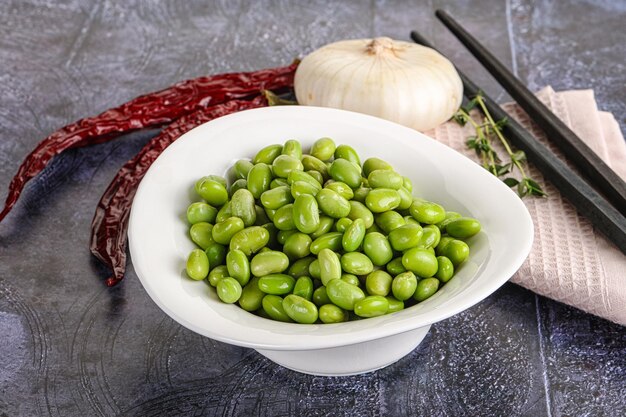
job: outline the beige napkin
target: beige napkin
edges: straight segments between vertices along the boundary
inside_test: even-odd
[[[525,197],[523,200],[533,218],[535,237],[531,253],[519,271],[512,277],[512,281],[537,293],[626,326],[626,257],[585,219],[576,210],[540,172],[531,165],[529,169],[530,176],[538,181],[549,195],[548,198]],[[549,86],[536,94],[541,100],[623,178],[626,179],[626,145],[617,123],[612,114],[599,111],[592,90],[580,90],[555,93]],[[474,151],[466,149],[465,139],[474,133],[470,126],[461,127],[452,121],[426,133],[432,137],[477,161]],[[544,134],[514,102],[503,105],[505,110],[540,141],[562,158],[561,152],[548,142]],[[507,154],[498,146],[497,151],[499,155]]]

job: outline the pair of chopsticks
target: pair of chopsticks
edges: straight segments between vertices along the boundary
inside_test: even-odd
[[[548,136],[563,152],[585,177],[586,181],[537,140],[502,109],[499,105],[482,91],[469,78],[459,71],[464,87],[464,94],[469,98],[476,96],[480,91],[487,108],[496,119],[507,118],[507,123],[504,127],[504,132],[514,145],[525,152],[528,160],[538,168],[547,180],[551,181],[568,200],[577,208],[578,212],[586,218],[626,255],[626,183],[556,116],[545,106],[499,61],[483,46],[444,11],[438,10],[436,15],[485,67]],[[410,36],[416,43],[435,49],[428,41],[414,30]],[[599,193],[604,193],[606,198]]]

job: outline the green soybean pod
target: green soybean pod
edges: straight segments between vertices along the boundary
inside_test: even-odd
[[[381,233],[376,232],[366,233],[363,242],[363,251],[370,259],[374,265],[379,266],[386,265],[393,257],[393,251],[387,238]]]
[[[268,294],[263,298],[262,303],[262,308],[265,313],[272,319],[277,321],[286,322],[293,322],[293,320],[288,316],[283,307],[283,298],[277,295]]]
[[[394,277],[391,287],[392,293],[395,298],[402,301],[410,299],[414,294],[417,287],[417,279],[415,275],[410,271],[406,271]]]
[[[287,238],[283,247],[283,252],[292,260],[303,258],[310,254],[310,246],[313,240],[307,234],[296,232],[298,233],[294,233]]]
[[[330,217],[322,215],[318,218],[320,222],[318,228],[314,232],[310,234],[311,238],[315,240],[321,236],[331,231],[334,224],[334,220]]]
[[[204,251],[200,249],[193,249],[190,253],[187,259],[186,268],[187,275],[194,280],[203,280],[208,276],[209,272],[209,261]]]
[[[260,199],[262,206],[268,209],[272,210],[276,210],[285,205],[293,202],[293,199],[290,188],[289,186],[282,186],[272,189],[266,191],[261,194]]]
[[[359,219],[354,220],[351,224],[345,231],[342,238],[342,245],[345,252],[351,252],[357,250],[361,245],[365,236],[366,230],[364,220],[359,218]]]
[[[291,185],[290,190],[291,195],[294,199],[301,195],[306,194],[315,197],[319,191],[319,187],[316,187],[307,182],[301,181],[296,181]]]
[[[446,215],[444,220],[436,224],[439,228],[441,232],[441,233],[445,233],[448,224],[455,219],[462,217],[459,213],[451,211],[447,211]]]
[[[352,188],[358,188],[361,184],[361,176],[359,168],[356,165],[349,161],[344,159],[336,159],[331,165],[328,171],[330,176],[336,181],[342,182],[346,184]]]
[[[347,229],[352,223],[353,221],[347,217],[343,217],[343,218],[338,219],[335,226],[337,232],[339,232],[344,233]]]
[[[280,155],[273,161],[272,166],[274,176],[281,178],[288,178],[288,174],[292,171],[303,171],[304,167],[300,159],[287,155]]]
[[[208,281],[211,286],[216,287],[218,282],[222,279],[229,276],[228,271],[226,265],[221,265],[214,267],[209,273],[208,277]]]
[[[390,170],[379,170],[381,169],[370,172],[367,178],[368,180],[369,187],[373,189],[380,188],[386,188],[390,189],[399,190],[403,185],[403,180],[402,176],[394,171]]]
[[[259,278],[258,286],[264,293],[276,295],[281,295],[288,294],[292,292],[295,285],[295,279],[289,275],[283,274],[271,274]]]
[[[378,188],[376,189],[372,189],[368,194],[365,200],[365,204],[370,211],[374,213],[379,213],[397,208],[401,201],[399,193],[395,190],[387,188]]]
[[[332,218],[341,218],[349,215],[351,208],[351,203],[346,199],[333,190],[325,188],[318,192],[316,199],[320,210],[326,215]]]
[[[299,278],[303,276],[309,276],[309,267],[311,263],[316,259],[311,256],[299,259],[292,263],[288,270],[288,274],[295,278]]]
[[[400,203],[397,208],[399,210],[408,210],[412,204],[413,202],[413,197],[410,191],[406,190],[403,186],[398,191],[397,189],[399,196],[400,194]]]
[[[323,188],[327,188],[332,190],[336,192],[341,196],[348,200],[350,200],[354,197],[354,193],[352,189],[346,184],[342,182],[338,181],[335,181],[327,185]]]
[[[232,196],[236,193],[235,192],[241,189],[246,189],[247,191],[247,180],[245,179],[238,179],[228,188],[229,196],[232,200]]]
[[[373,269],[373,263],[366,255],[359,252],[352,252],[341,255],[341,266],[343,271],[356,275],[365,275],[370,273]]]
[[[417,247],[424,248],[433,248],[437,246],[439,242],[441,237],[441,233],[439,228],[435,225],[429,225],[422,228],[422,234],[418,243]]]
[[[314,290],[313,295],[313,302],[318,306],[320,306],[332,303],[329,297],[328,298],[327,290],[325,286],[322,286]]]
[[[272,144],[274,145],[269,145],[265,147],[258,151],[258,152],[252,160],[255,165],[262,163],[264,164],[271,165],[276,158],[280,155],[283,149],[282,145],[276,144]]]
[[[212,229],[212,236],[215,242],[225,245],[229,244],[232,237],[238,232],[244,229],[245,226],[243,220],[237,217],[231,217],[216,224]]]
[[[392,248],[397,251],[404,251],[417,246],[423,233],[421,225],[407,224],[391,231],[388,237]]]
[[[314,170],[306,170],[305,172],[310,176],[316,180],[320,186],[324,183],[324,174],[322,174],[322,172]],[[327,167],[325,173],[327,177]]]
[[[388,314],[405,309],[404,308],[404,302],[395,298],[391,296],[387,296],[386,298],[389,304],[387,312],[387,314]]]
[[[345,159],[361,167],[360,159],[357,152],[353,148],[348,145],[343,144],[336,147],[334,154],[334,159]]]
[[[321,273],[320,264],[318,259],[314,259],[309,265],[309,275],[313,278],[321,280]]]
[[[198,184],[196,188],[197,193],[209,204],[216,207],[220,207],[228,201],[228,193],[225,186],[221,183],[217,181],[210,179],[205,179]]]
[[[425,249],[417,248],[412,248],[405,252],[402,257],[402,263],[405,268],[422,278],[428,278],[433,276],[437,272],[438,264],[435,255]]]
[[[296,229],[293,217],[293,204],[287,204],[276,210],[273,217],[273,222],[277,229],[282,230],[280,231],[294,230]]]
[[[336,149],[336,145],[332,139],[327,137],[323,137],[315,141],[311,147],[310,154],[315,157],[322,161],[329,161],[333,156]]]
[[[387,296],[390,292],[393,279],[390,274],[389,274],[383,270],[376,270],[367,275],[365,285],[366,290],[369,295],[374,295]]]
[[[406,220],[396,211],[392,210],[381,213],[375,215],[375,224],[379,226],[385,233],[389,234],[393,230],[397,228],[406,224]]]
[[[247,179],[247,189],[251,192],[255,199],[259,199],[262,193],[270,189],[270,184],[272,180],[272,173],[270,168],[268,164],[262,163],[258,163],[249,171]]]
[[[320,270],[320,277],[323,285],[327,285],[330,281],[336,279],[340,279],[342,274],[342,270],[340,260],[336,253],[329,249],[323,249],[319,252],[318,259]]]
[[[216,216],[215,223],[219,223],[231,217],[232,217],[231,203],[229,201],[220,208]]]
[[[346,311],[337,306],[333,304],[324,304],[319,307],[318,313],[320,321],[326,324],[346,322],[348,319],[348,315]]]
[[[244,159],[239,159],[241,160],[236,161],[233,166],[233,170],[234,174],[237,179],[247,179],[248,174],[254,165],[252,162]]]
[[[393,170],[392,166],[383,160],[379,158],[373,157],[368,159],[364,161],[363,166],[363,173],[365,177],[369,177],[370,173],[376,170]]]
[[[343,233],[337,232],[330,232],[326,234],[319,237],[312,242],[310,246],[310,250],[313,255],[318,255],[322,249],[329,249],[333,251],[339,251],[342,247],[342,243]]]
[[[233,216],[241,218],[243,221],[245,226],[251,226],[255,223],[256,219],[255,199],[250,191],[246,189],[238,189],[233,195],[231,201],[231,211]]]
[[[311,278],[307,276],[302,276],[296,279],[293,291],[293,294],[301,297],[309,301],[313,300],[312,299],[314,288],[313,282]]]
[[[371,188],[362,186],[354,190],[354,193],[353,200],[360,202],[364,204],[367,196],[371,190]]]
[[[358,218],[363,219],[366,229],[371,227],[374,223],[374,216],[370,210],[363,204],[357,201],[352,200],[349,202],[350,208],[349,213],[345,216],[340,217],[347,217],[354,221]]]
[[[237,280],[242,286],[247,284],[250,278],[250,267],[248,259],[246,255],[242,251],[238,250],[232,250],[227,253],[226,260],[226,265],[228,270],[229,276]]]
[[[326,164],[322,161],[315,157],[311,155],[303,155],[301,161],[303,165],[304,169],[307,173],[310,171],[317,171],[321,176],[323,180],[318,183],[322,184],[325,179],[328,179],[329,174],[328,173],[328,168]],[[311,173],[308,174],[312,175]]]
[[[423,301],[430,297],[436,293],[439,287],[439,280],[435,278],[426,278],[418,282],[416,290],[413,298],[419,302]]]
[[[354,307],[354,312],[357,316],[369,318],[370,317],[375,317],[383,315],[387,313],[389,307],[389,303],[387,299],[383,296],[376,295],[372,295],[355,302]]]
[[[201,222],[214,223],[217,215],[218,210],[210,205],[206,203],[202,202],[195,202],[188,206],[186,214],[187,219],[190,224],[195,224]]]
[[[473,218],[465,217],[460,217],[449,222],[446,227],[447,234],[452,237],[459,239],[464,239],[469,238],[477,234],[481,230],[481,226],[479,221]]]
[[[258,284],[259,277],[253,277],[246,286],[243,287],[241,296],[238,301],[239,305],[245,310],[250,312],[255,311],[262,307],[262,301],[266,294],[259,289]]]
[[[289,267],[289,259],[283,252],[275,251],[269,251],[257,254],[251,259],[250,266],[251,273],[255,276],[260,277],[271,274],[281,273]]]
[[[284,245],[288,237],[295,233],[298,233],[298,231],[294,229],[294,230],[285,231],[281,231],[277,232],[277,240],[280,245]]]
[[[418,222],[428,224],[435,224],[440,222],[445,219],[445,209],[440,205],[436,203],[423,200],[415,199],[410,208],[410,213]]]
[[[225,246],[215,242],[208,246],[205,250],[205,252],[209,261],[210,269],[212,269],[219,265],[223,265],[225,261],[226,253],[227,251]]]
[[[435,276],[440,282],[445,283],[449,281],[453,277],[454,273],[454,267],[452,261],[448,258],[444,256],[438,256],[437,259],[438,265],[438,269]]]
[[[222,302],[230,304],[234,303],[238,301],[242,294],[242,286],[238,281],[231,277],[227,277],[222,279],[218,282],[216,287],[218,296]]]
[[[342,279],[336,279],[330,281],[326,287],[326,292],[328,297],[332,303],[345,310],[353,310],[356,302],[365,298],[364,292],[358,287],[341,280]]]
[[[342,274],[340,279],[348,283],[356,286],[360,286],[360,281],[358,277],[356,275],[352,274]]]
[[[441,250],[441,254],[449,259],[455,267],[456,267],[466,260],[469,256],[470,250],[468,245],[464,242],[460,240],[453,239]]]
[[[272,189],[280,187],[289,186],[289,184],[286,179],[282,178],[274,178],[270,183],[270,189]]]
[[[302,148],[300,142],[292,139],[293,140],[288,140],[284,143],[282,151],[283,156],[284,155],[288,155],[298,159],[299,161],[302,157]]]
[[[312,324],[316,322],[318,318],[318,310],[316,305],[302,297],[292,294],[288,294],[283,300],[283,309],[290,318],[296,322],[302,324]]]
[[[393,259],[389,262],[388,262],[386,266],[386,270],[393,276],[397,276],[397,275],[406,271],[406,269],[403,264],[402,261],[402,257],[398,257],[394,259]]]
[[[200,222],[192,225],[189,231],[190,236],[192,241],[196,244],[203,249],[208,248],[211,244],[216,243],[212,235],[212,230],[214,226],[208,223],[204,222]]]
[[[303,194],[296,198],[293,204],[293,218],[294,224],[299,231],[306,234],[313,233],[319,227],[320,221],[318,205],[315,197],[308,194]]]

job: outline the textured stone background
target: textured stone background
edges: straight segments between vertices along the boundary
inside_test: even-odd
[[[218,415],[269,416],[304,415],[446,415],[575,416],[623,415],[626,404],[626,329],[543,298],[509,283],[479,305],[434,326],[419,348],[396,364],[372,374],[345,378],[320,378],[297,374],[271,363],[255,352],[205,339],[179,326],[158,309],[143,290],[131,267],[123,284],[111,290],[101,284],[107,271],[94,262],[88,250],[89,226],[97,200],[119,167],[134,155],[151,134],[142,132],[87,149],[74,150],[60,157],[28,187],[19,204],[0,226],[0,416]],[[562,2],[517,0],[441,2],[375,1],[218,1],[112,1],[72,0],[58,4],[50,0],[0,1],[0,199],[23,157],[48,133],[79,118],[97,113],[133,97],[197,75],[283,65],[325,43],[341,39],[385,35],[405,40],[414,27],[434,42],[493,96],[506,101],[506,94],[433,17],[433,11],[443,5],[534,89],[549,84],[558,89],[594,87],[601,107],[613,112],[626,129],[625,2],[599,0]]]

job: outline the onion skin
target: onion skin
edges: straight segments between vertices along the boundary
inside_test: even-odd
[[[294,89],[299,104],[304,105],[339,108],[380,117],[420,131],[426,131],[448,121],[460,107],[463,94],[462,82],[452,63],[435,50],[415,44],[383,38],[347,40],[326,45],[306,56],[301,62],[295,74]]]

